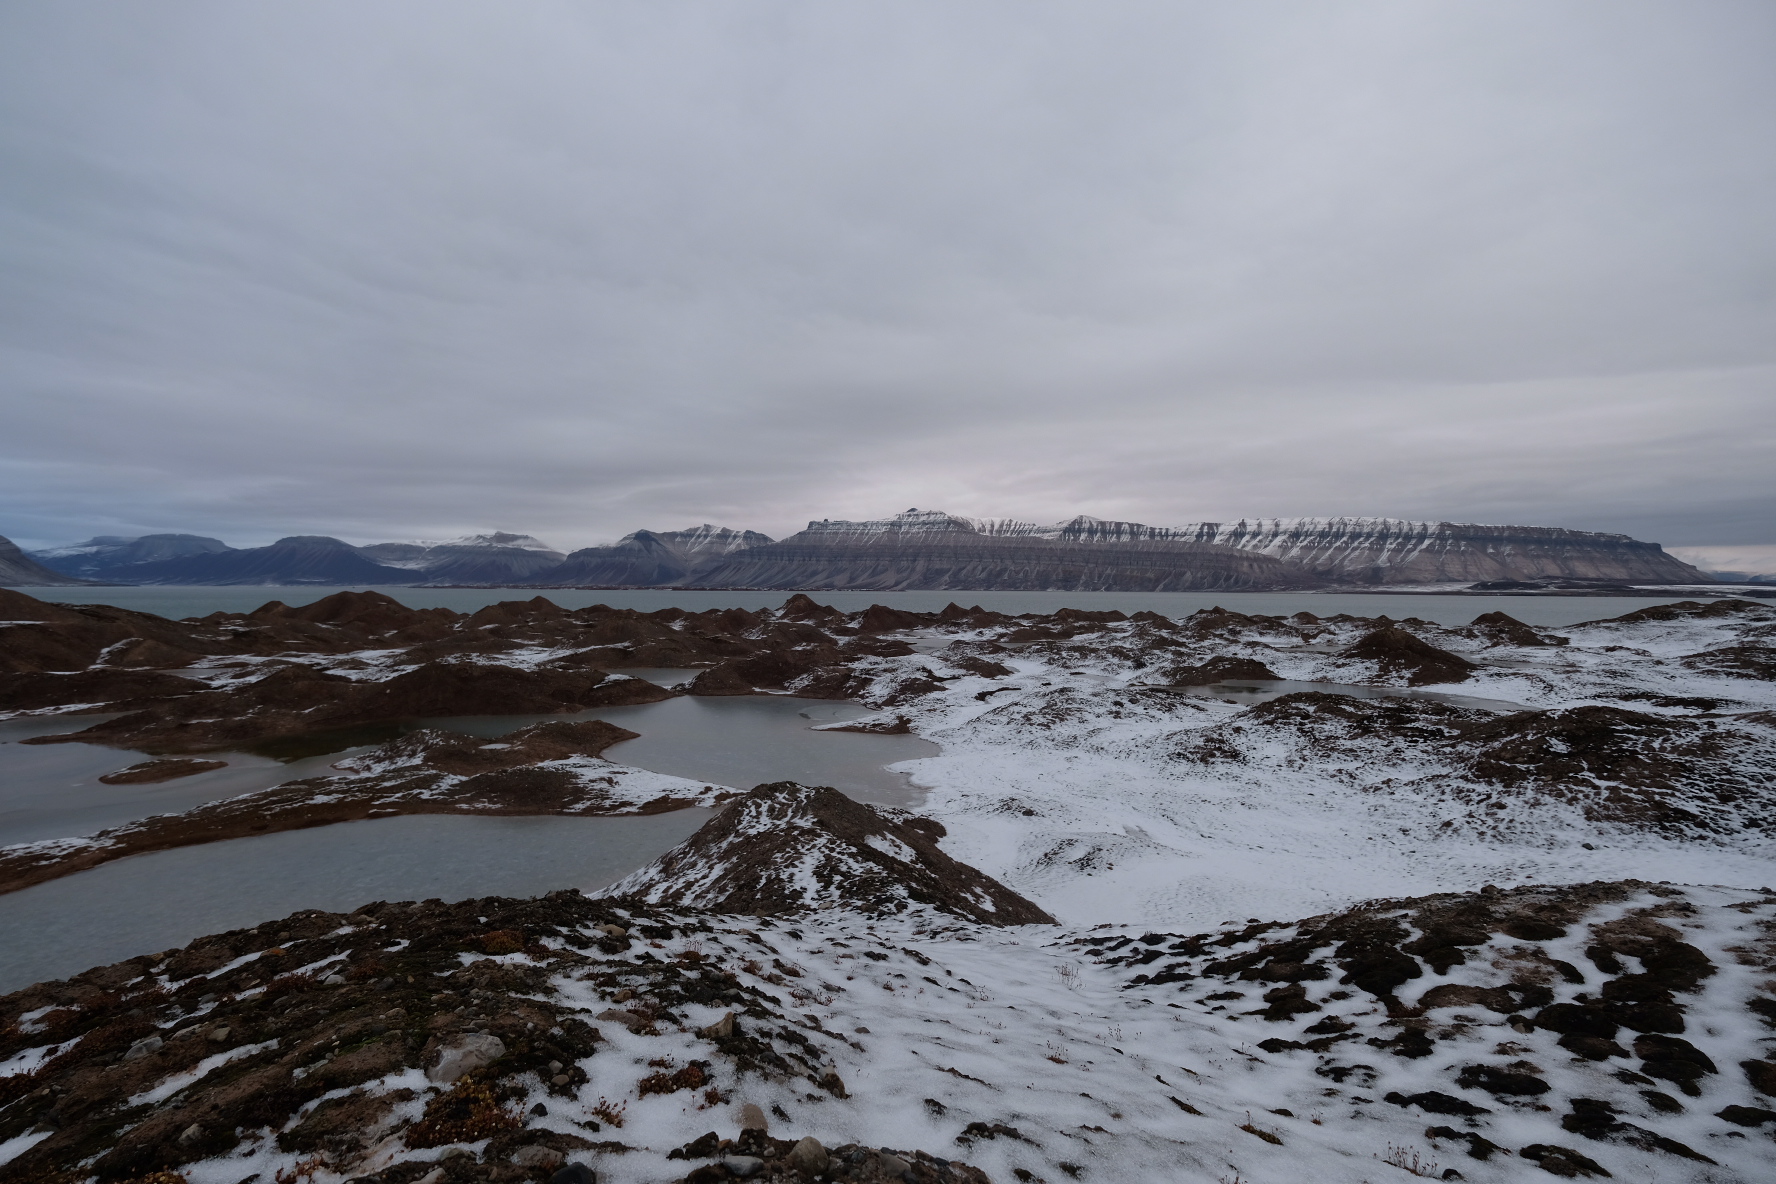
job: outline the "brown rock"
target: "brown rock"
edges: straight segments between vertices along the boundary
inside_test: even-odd
[[[100,777],[99,781],[105,784],[118,785],[158,783],[226,767],[229,762],[216,760],[178,759],[159,759],[139,763]]]
[[[1476,665],[1458,655],[1431,645],[1406,630],[1391,625],[1374,630],[1340,653],[1343,657],[1375,661],[1384,675],[1407,674],[1409,685],[1462,682],[1469,678]]]

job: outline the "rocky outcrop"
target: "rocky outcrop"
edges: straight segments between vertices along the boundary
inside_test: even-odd
[[[90,582],[51,569],[28,555],[9,539],[0,536],[0,587],[38,587],[83,585]]]
[[[1722,1067],[1697,1045],[1723,1047],[1719,1016],[1735,1013],[1734,1030],[1750,1032],[1767,1025],[1776,1000],[1744,997],[1718,980],[1720,964],[1761,965],[1770,941],[1738,918],[1770,902],[1750,893],[1696,893],[1665,885],[1630,881],[1566,886],[1533,886],[1370,902],[1350,910],[1292,923],[1260,922],[1219,934],[1089,936],[1078,940],[1150,998],[1196,996],[1182,1005],[1186,1014],[1230,1003],[1272,1033],[1255,1046],[1278,1062],[1298,1061],[1323,1080],[1357,1083],[1395,1107],[1464,1118],[1463,1129],[1435,1125],[1425,1133],[1483,1161],[1496,1153],[1526,1110],[1558,1116],[1559,1133],[1705,1164],[1717,1162],[1702,1150],[1650,1128],[1689,1108],[1673,1096],[1751,1099],[1770,1062],[1746,1061],[1746,1088],[1721,1078]],[[1596,1164],[1574,1149],[1533,1143],[1517,1152],[1559,1175],[1606,1174],[1555,1170],[1548,1161]],[[1608,1096],[1574,1097],[1575,1078],[1548,1066],[1583,1066],[1596,1065],[1579,1088]],[[1756,1105],[1720,1111],[1717,1121],[1763,1122]],[[1705,1130],[1718,1148],[1727,1126],[1687,1122],[1683,1131]],[[1506,1043],[1481,1033],[1509,1029]],[[1691,1026],[1691,1015],[1710,1017],[1706,1025]]]
[[[1382,676],[1406,675],[1409,686],[1460,682],[1467,679],[1475,668],[1474,663],[1458,655],[1429,644],[1406,630],[1390,625],[1370,632],[1342,652],[1345,657],[1375,662]]]
[[[990,925],[1053,924],[1053,917],[997,881],[943,853],[936,844],[946,831],[935,821],[856,802],[835,790],[781,782],[760,786],[728,806],[687,841],[603,892],[607,896],[632,896],[649,903],[697,907],[725,913],[770,914],[840,908],[876,914],[894,914],[919,904]]]
[[[1174,667],[1163,674],[1165,683],[1175,686],[1208,686],[1232,680],[1278,680],[1279,676],[1262,663],[1254,659],[1220,656],[1199,664]]]

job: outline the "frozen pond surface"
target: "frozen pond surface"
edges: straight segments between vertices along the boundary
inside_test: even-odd
[[[1527,710],[1524,705],[1502,700],[1405,688],[1348,684],[1283,680],[1238,680],[1234,682],[1198,686],[1161,688],[1186,695],[1216,699],[1248,706],[1300,692],[1316,692],[1360,698],[1406,698],[1430,700],[1454,706],[1506,713]]]
[[[365,821],[222,842],[137,856],[0,897],[0,992],[186,943],[199,936],[260,923],[304,908],[347,912],[373,900],[456,899],[487,895],[532,896],[562,888],[593,889],[613,882],[690,836],[711,814],[709,810],[693,809],[662,815],[625,818],[484,818],[423,815]]]
[[[1049,613],[1064,607],[1098,611],[1116,609],[1129,613],[1148,609],[1174,618],[1217,605],[1247,614],[1287,615],[1303,610],[1319,615],[1417,617],[1446,625],[1465,624],[1481,613],[1502,611],[1533,626],[1556,627],[1616,616],[1653,604],[1668,603],[1694,595],[1687,590],[1665,595],[1600,597],[1588,596],[1194,592],[1152,593],[1041,591],[816,591],[808,594],[818,602],[852,612],[876,603],[911,611],[938,611],[951,602],[1008,613]],[[543,597],[568,610],[599,604],[645,611],[676,607],[691,611],[737,607],[753,610],[781,605],[791,591],[600,590],[517,588],[471,589],[392,586],[374,588],[411,607],[445,607],[469,613],[490,603]],[[248,612],[273,599],[300,606],[345,589],[337,586],[154,587],[34,588],[20,590],[50,602],[107,604],[176,618],[220,611]]]

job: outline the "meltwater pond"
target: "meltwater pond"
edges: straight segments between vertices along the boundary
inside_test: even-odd
[[[1201,686],[1179,686],[1158,688],[1190,696],[1211,698],[1247,706],[1270,701],[1293,693],[1314,692],[1358,698],[1407,698],[1427,700],[1465,708],[1505,713],[1530,710],[1523,705],[1508,701],[1449,693],[1396,687],[1284,680],[1242,680],[1229,683],[1218,683]]]
[[[0,992],[185,943],[199,936],[279,918],[302,908],[347,912],[374,900],[457,899],[491,895],[528,897],[563,888],[595,889],[613,882],[679,843],[705,822],[712,811],[694,808],[662,815],[614,818],[404,816],[245,838],[136,856],[0,897]]]
[[[653,703],[558,716],[482,716],[430,719],[425,724],[493,738],[539,721],[555,719],[602,719],[640,734],[639,738],[614,745],[603,754],[611,761],[676,776],[744,789],[763,783],[785,780],[836,788],[858,801],[904,807],[916,805],[923,795],[911,785],[909,774],[886,766],[937,755],[940,746],[916,736],[810,730],[813,726],[878,714],[855,703],[776,696],[685,696]]]
[[[0,992],[186,942],[195,937],[276,918],[305,907],[346,912],[371,900],[537,894],[568,886],[589,889],[615,881],[691,835],[712,813],[694,808],[656,816],[613,818],[406,816],[245,838],[136,856],[0,897]],[[939,746],[914,736],[812,731],[815,725],[874,714],[856,703],[748,695],[729,698],[688,697],[571,715],[462,717],[416,721],[406,726],[444,727],[492,738],[542,720],[602,718],[641,734],[606,751],[617,762],[739,789],[779,779],[833,786],[860,800],[893,805],[915,805],[919,793],[890,764],[936,755]],[[172,812],[297,778],[328,775],[330,765],[358,748],[283,762],[240,752],[217,753],[229,768],[156,785],[105,786],[97,778],[144,758],[138,753],[89,745],[24,746],[18,739],[85,727],[95,716],[0,720],[0,844],[81,835],[149,814]],[[695,672],[647,671],[664,683]]]

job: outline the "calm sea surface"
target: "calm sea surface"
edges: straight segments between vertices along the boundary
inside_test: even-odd
[[[1683,596],[1607,597],[1422,595],[1415,594],[1023,592],[951,591],[865,592],[810,592],[816,601],[851,612],[877,603],[912,611],[938,611],[951,602],[1008,613],[1047,613],[1065,607],[1093,610],[1152,611],[1174,618],[1217,605],[1249,614],[1285,615],[1304,610],[1320,615],[1415,617],[1446,625],[1465,624],[1481,613],[1501,611],[1532,625],[1557,627],[1619,615],[1645,606],[1681,600]],[[690,611],[732,607],[755,609],[780,605],[791,593],[653,590],[480,589],[373,587],[410,607],[444,607],[469,612],[492,603],[542,596],[571,610],[597,604],[648,611],[674,606]],[[66,603],[109,604],[174,618],[206,615],[214,611],[247,612],[273,600],[300,606],[345,589],[331,586],[163,587],[39,588],[19,589],[42,599]]]

